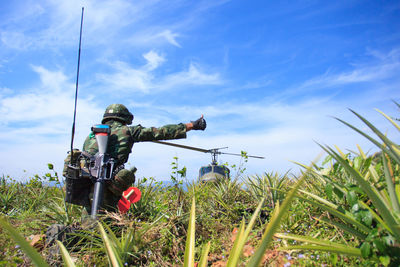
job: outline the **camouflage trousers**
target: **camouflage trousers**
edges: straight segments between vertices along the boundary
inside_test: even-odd
[[[104,194],[103,201],[101,208],[110,211],[116,211],[118,202],[121,198],[124,191],[128,189],[135,181],[135,175],[136,169],[134,166],[131,170],[125,169],[120,170],[115,176],[113,180],[106,182],[104,190]]]

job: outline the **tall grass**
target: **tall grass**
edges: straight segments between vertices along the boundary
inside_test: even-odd
[[[386,265],[397,266],[400,262],[400,211],[399,206],[400,192],[399,188],[400,150],[399,145],[392,141],[384,134],[375,127],[366,119],[354,111],[351,111],[381,140],[379,141],[365,132],[342,120],[338,120],[368,139],[383,151],[368,158],[360,147],[358,155],[352,157],[343,153],[340,149],[336,151],[328,146],[321,146],[334,162],[328,172],[314,171],[314,176],[324,183],[326,187],[326,195],[322,197],[308,191],[301,191],[300,198],[318,207],[332,215],[335,220],[322,220],[325,222],[356,238],[354,242],[344,244],[303,236],[278,234],[277,237],[287,239],[296,240],[304,243],[303,245],[289,246],[282,249],[289,250],[320,250],[344,255],[361,256],[366,259]],[[379,111],[396,129],[400,131],[400,126],[385,114]]]
[[[29,257],[31,263],[40,266],[48,266],[49,257],[54,256],[51,262],[68,266],[181,266],[205,266],[219,263],[228,266],[254,266],[289,263],[302,266],[327,264],[332,266],[342,260],[341,265],[377,264],[394,266],[399,263],[400,219],[400,149],[398,145],[356,112],[352,111],[378,138],[378,139],[343,121],[339,120],[377,145],[382,152],[369,156],[359,147],[358,152],[346,153],[337,148],[319,145],[329,155],[320,167],[313,163],[309,166],[301,165],[306,170],[298,177],[290,177],[289,173],[282,174],[271,172],[244,178],[242,183],[237,179],[205,184],[194,182],[188,184],[185,192],[177,186],[164,186],[150,177],[146,183],[142,180],[138,185],[142,192],[142,198],[126,214],[108,213],[96,226],[81,224],[81,208],[73,205],[64,206],[62,190],[45,186],[43,180],[57,176],[34,177],[25,185],[4,177],[0,181],[0,252],[0,263],[23,264],[28,263],[22,251]],[[45,245],[45,238],[37,238],[53,223],[77,226],[74,237],[79,242],[56,242],[62,258],[52,254],[50,248]],[[394,128],[400,131],[398,123],[381,112]],[[232,232],[235,228],[238,232],[233,239]],[[250,247],[254,253],[243,253]],[[298,258],[290,257],[300,253]],[[276,255],[271,259],[266,256]]]

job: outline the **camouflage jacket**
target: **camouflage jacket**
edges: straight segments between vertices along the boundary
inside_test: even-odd
[[[110,125],[111,131],[107,147],[107,151],[113,158],[118,160],[117,165],[127,163],[130,152],[131,153],[134,143],[138,142],[158,140],[165,140],[186,138],[186,127],[184,123],[167,125],[159,128],[152,127],[146,128],[140,125],[132,126],[128,126],[116,120],[111,120],[106,122],[106,124]],[[88,152],[94,156],[98,151],[96,139],[92,131],[86,139],[83,146],[83,150]]]

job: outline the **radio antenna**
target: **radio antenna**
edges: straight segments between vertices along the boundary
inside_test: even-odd
[[[82,7],[81,21],[80,28],[79,46],[78,55],[77,73],[76,84],[75,99],[74,112],[72,128],[71,143],[71,155],[70,164],[72,164],[73,152],[73,144],[75,131],[76,111],[77,105],[78,87],[79,77],[80,63],[81,47],[82,31],[83,19],[84,11],[84,7]]]

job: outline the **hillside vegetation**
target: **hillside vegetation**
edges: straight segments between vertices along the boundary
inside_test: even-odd
[[[380,152],[368,156],[360,147],[356,153],[320,145],[327,155],[320,164],[301,165],[305,169],[299,176],[270,172],[246,178],[240,172],[231,180],[205,184],[187,181],[173,168],[173,184],[164,185],[151,178],[138,181],[136,185],[142,192],[142,197],[126,214],[110,213],[103,216],[96,223],[88,223],[81,207],[65,204],[58,176],[50,165],[50,172],[42,177],[33,177],[26,183],[18,182],[9,177],[0,178],[0,265],[11,266],[48,265],[57,266],[196,266],[288,266],[400,266],[400,147],[362,116],[352,111],[371,132],[373,136],[338,119],[377,146]],[[72,226],[75,231],[66,235],[62,241],[49,245],[45,235],[48,227],[55,224]],[[400,128],[396,120],[382,113],[383,117],[400,132]],[[55,181],[57,186],[45,186],[50,181]],[[181,183],[185,183],[184,190]]]

